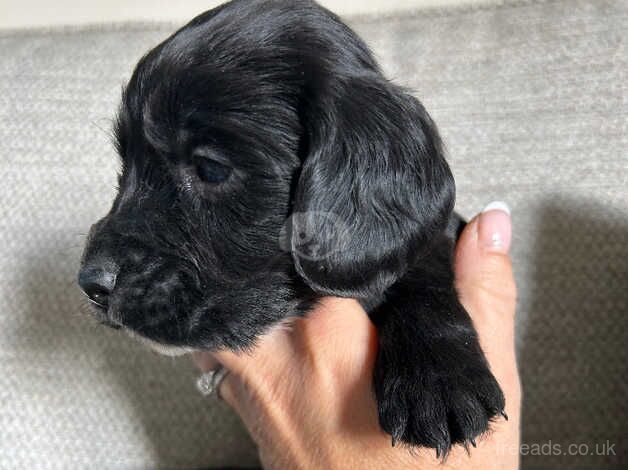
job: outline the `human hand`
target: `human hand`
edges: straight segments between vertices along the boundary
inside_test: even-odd
[[[511,238],[510,216],[498,205],[492,205],[467,225],[457,245],[455,261],[456,285],[462,302],[472,318],[489,364],[505,395],[508,421],[500,420],[492,423],[491,432],[477,441],[477,447],[466,450],[460,446],[453,448],[444,464],[431,449],[417,449],[410,452],[402,446],[392,447],[390,437],[380,430],[371,382],[377,349],[377,331],[360,305],[352,299],[326,298],[306,318],[294,320],[289,327],[278,327],[262,338],[251,354],[227,351],[194,354],[194,360],[202,371],[213,370],[219,362],[230,371],[220,386],[220,395],[240,416],[258,447],[262,465],[268,469],[301,468],[414,468],[513,469],[518,467],[518,453],[511,450],[519,444],[520,402],[521,394],[514,349],[514,320],[516,291],[508,252]]]

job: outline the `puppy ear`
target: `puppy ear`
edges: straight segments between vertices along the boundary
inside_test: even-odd
[[[453,178],[442,152],[441,143],[434,124],[419,101],[379,76],[370,75],[365,77],[352,77],[334,85],[333,90],[313,100],[303,118],[307,134],[306,154],[296,189],[291,227],[291,249],[297,271],[310,287],[322,294],[362,298],[379,295],[406,272],[408,265],[414,262],[436,234],[445,228],[453,207],[455,192]]]

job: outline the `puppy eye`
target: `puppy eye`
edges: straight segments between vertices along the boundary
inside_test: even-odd
[[[217,184],[223,182],[228,179],[232,171],[232,168],[228,166],[206,157],[198,157],[196,160],[197,173],[201,180],[210,184]]]

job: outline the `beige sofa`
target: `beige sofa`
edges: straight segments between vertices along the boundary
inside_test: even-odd
[[[351,22],[374,49],[390,77],[413,88],[440,125],[458,184],[458,210],[469,217],[491,199],[504,199],[512,206],[515,228],[513,253],[519,286],[518,347],[524,387],[523,440],[527,444],[583,444],[615,443],[614,456],[524,455],[524,468],[621,468],[628,460],[628,221],[627,4],[620,0],[509,1],[506,5],[418,10],[410,13],[354,17]],[[175,24],[125,23],[102,26],[0,31],[0,468],[124,468],[254,466],[256,451],[235,417],[223,405],[203,399],[194,389],[195,373],[187,360],[158,357],[121,335],[97,326],[85,312],[74,279],[83,239],[91,221],[107,211],[115,185],[116,160],[108,133],[122,85],[133,65],[146,50],[174,30]]]

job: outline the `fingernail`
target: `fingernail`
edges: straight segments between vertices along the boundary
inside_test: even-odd
[[[506,203],[499,201],[494,201],[486,206],[480,215],[478,223],[478,239],[481,246],[489,251],[501,253],[508,253],[511,243],[511,222],[510,209]]]

